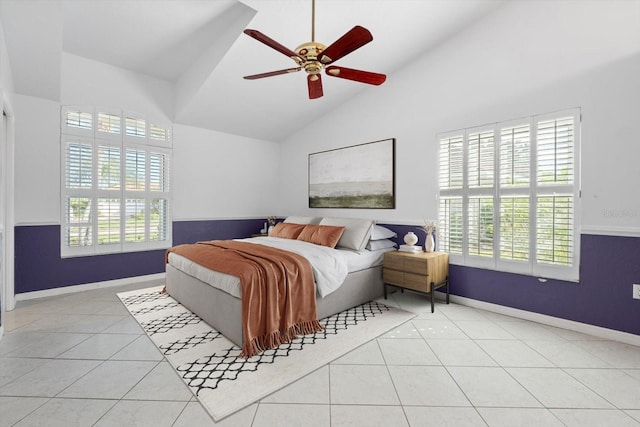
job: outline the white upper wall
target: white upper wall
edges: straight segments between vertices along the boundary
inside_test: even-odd
[[[22,94],[41,97],[51,100],[58,100],[60,96],[60,52],[62,48],[62,20],[61,7],[59,1],[44,0],[30,0],[28,1],[0,1],[0,13],[3,23],[6,39],[8,46],[15,46],[15,42],[19,40],[20,48],[17,55],[12,50],[12,64],[15,73],[13,77],[16,91]]]
[[[0,21],[0,90],[4,92],[7,96],[14,92],[13,79],[10,64],[7,51],[6,43],[2,21]]]
[[[576,107],[582,107],[582,229],[588,231],[640,231],[640,199],[637,188],[640,174],[636,159],[640,158],[640,145],[633,127],[640,114],[640,1],[571,1],[533,2],[511,2],[401,71],[389,77],[384,85],[347,104],[282,143],[282,162],[292,167],[281,171],[281,189],[287,182],[287,191],[280,194],[281,206],[289,214],[299,214],[366,217],[386,221],[421,223],[422,218],[437,218],[437,133]],[[307,199],[307,159],[309,153],[383,139],[396,137],[396,210],[363,210],[309,209]]]
[[[62,71],[60,104],[65,105],[86,105],[118,108],[131,112],[143,114],[162,123],[171,121],[173,100],[173,85],[169,82],[153,77],[144,75],[67,53],[62,53]]]
[[[60,223],[60,106],[57,102],[34,97],[16,94],[14,98],[15,128],[15,209],[14,213],[16,225],[26,224],[35,225]]]
[[[162,122],[169,122],[173,95],[171,85],[161,80],[65,53],[62,62],[61,102],[57,102],[24,95],[15,95],[16,137],[16,170],[15,217],[17,225],[34,224],[60,224],[60,105],[81,105],[116,108],[137,113]],[[278,173],[278,144],[179,125],[174,125],[172,178],[174,220],[240,217],[264,217],[275,214]]]
[[[263,217],[279,214],[276,196],[279,173],[278,168],[279,145],[276,143],[242,137],[204,129],[174,124],[174,157],[173,180],[174,220],[192,220],[216,218],[232,218]]]

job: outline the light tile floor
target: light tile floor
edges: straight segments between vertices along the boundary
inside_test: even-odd
[[[0,342],[0,426],[145,426],[202,427],[211,426],[457,426],[640,426],[640,348],[459,305],[438,303],[433,315],[426,297],[406,292],[392,294],[386,303],[418,313],[417,317],[296,382],[216,424],[211,419],[116,297],[117,292],[160,284],[153,282],[110,288],[20,302],[15,310],[4,315],[5,335]]]

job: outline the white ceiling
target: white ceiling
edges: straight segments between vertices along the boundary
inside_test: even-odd
[[[296,66],[292,60],[242,33],[245,28],[256,29],[292,49],[311,39],[311,0],[0,0],[0,15],[3,24],[16,92],[56,100],[60,98],[60,68],[62,51],[168,81],[174,86],[174,122],[255,138],[278,141],[363,91],[376,91],[377,87],[330,77],[323,74],[324,98],[308,100],[305,73],[303,72],[250,81],[241,76]],[[501,4],[502,0],[316,0],[316,41],[328,45],[357,24],[370,30],[374,38],[372,42],[336,62],[343,66],[387,74],[387,81],[393,79],[396,72],[414,59],[428,53],[433,47],[460,32]]]

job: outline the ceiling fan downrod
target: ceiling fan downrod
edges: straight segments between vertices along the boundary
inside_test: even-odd
[[[314,42],[315,42],[315,0],[312,0],[312,17],[311,36],[311,41]]]

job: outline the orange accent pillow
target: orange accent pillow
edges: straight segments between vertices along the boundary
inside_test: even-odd
[[[346,227],[340,226],[312,225],[306,225],[297,238],[297,240],[301,240],[318,245],[326,246],[334,249],[343,233]]]
[[[300,233],[302,232],[306,225],[302,224],[289,223],[285,223],[281,222],[276,224],[270,233],[268,237],[276,237],[288,239],[297,239]]]

